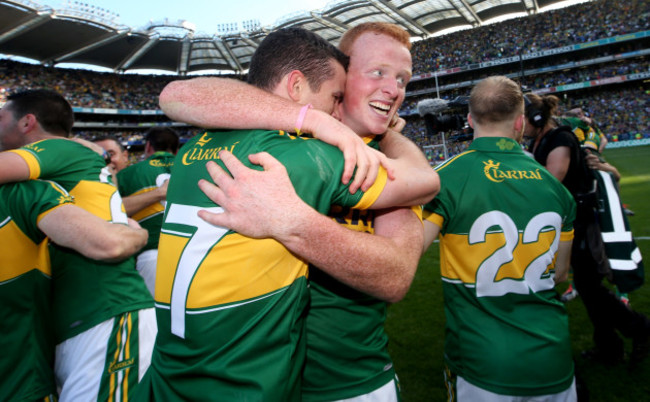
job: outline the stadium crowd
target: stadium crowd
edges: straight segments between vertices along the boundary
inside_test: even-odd
[[[564,98],[558,112],[563,114],[577,105],[581,106],[589,116],[593,117],[607,138],[611,142],[650,138],[650,95],[639,89],[626,89],[609,88],[597,91],[585,96],[573,98],[568,97]],[[406,135],[427,152],[428,155],[435,154],[430,159],[438,162],[444,160],[444,152],[440,149],[427,150],[426,147],[443,144],[441,135],[445,135],[448,151],[448,156],[453,156],[465,150],[469,145],[470,141],[463,141],[457,142],[453,140],[458,134],[457,130],[431,135],[427,132],[423,119],[416,116],[409,118],[403,132]],[[417,101],[410,108],[416,109]]]
[[[522,51],[531,52],[600,39],[615,35],[637,32],[647,27],[650,10],[647,2],[635,0],[613,10],[602,0],[497,23],[472,30],[472,35],[459,32],[415,42],[412,49],[414,75],[518,54]],[[38,66],[0,59],[0,81],[5,91],[17,91],[33,88],[48,87],[60,92],[76,107],[140,110],[159,110],[157,96],[166,84],[177,77],[127,74],[116,74]],[[579,100],[588,111],[601,117],[601,124],[609,140],[623,140],[650,136],[648,117],[648,94],[627,89],[613,91],[604,89]],[[648,63],[643,59],[592,65],[585,68],[555,71],[516,78],[526,89],[536,90],[574,83],[649,71]],[[423,135],[422,124],[409,117],[406,132],[419,146],[436,145],[438,139],[429,139]],[[144,130],[113,130],[112,134],[126,144],[141,143]],[[407,97],[399,113],[407,116],[416,113],[417,102],[425,96]],[[603,110],[598,106],[608,96],[613,96],[616,106],[614,114]],[[75,130],[75,135],[89,139],[102,134],[101,129]],[[470,93],[468,87],[445,92],[443,98],[449,99]],[[182,142],[196,134],[193,128],[178,128]],[[431,87],[432,80],[411,82],[409,90]],[[466,74],[473,86],[485,73],[478,72]],[[557,65],[571,60],[564,58],[544,61],[542,65]],[[450,154],[462,151],[467,144],[458,144],[450,148]]]
[[[637,0],[628,1],[613,9],[607,0],[600,0],[570,7],[497,23],[473,29],[469,35],[466,30],[414,43],[413,54],[418,56],[414,59],[414,74],[437,71],[495,59],[530,53],[578,43],[582,43],[617,35],[636,32],[648,29],[649,6],[647,1]]]

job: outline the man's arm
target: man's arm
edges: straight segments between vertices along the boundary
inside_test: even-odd
[[[220,214],[213,214],[203,210],[198,213],[201,218],[214,225],[227,227],[247,236],[258,238],[275,238],[293,252],[317,266],[335,278],[361,291],[390,302],[398,301],[405,295],[412,281],[421,253],[423,231],[421,222],[414,212],[407,208],[379,211],[375,221],[375,235],[353,231],[339,225],[330,218],[320,214],[300,199],[296,193],[283,166],[267,154],[257,154],[250,157],[251,161],[264,167],[266,172],[258,172],[247,168],[229,154],[223,159],[235,180],[215,164],[208,164],[210,173],[218,187],[204,180],[199,181],[199,185],[206,195],[226,210]]]
[[[148,232],[140,227],[135,221],[129,219],[129,226],[111,223],[103,220],[75,205],[63,205],[54,209],[39,220],[38,227],[56,244],[65,247],[70,248],[91,259],[109,261],[117,261],[122,260],[136,253],[146,244],[148,237]]]
[[[555,264],[555,273],[554,280],[556,284],[566,281],[568,279],[568,275],[570,263],[571,250],[572,244],[572,239],[567,241],[560,241]]]
[[[440,180],[438,174],[431,166],[419,147],[410,140],[398,132],[389,129],[380,142],[380,148],[393,162],[393,172],[395,179],[387,183],[386,195],[393,194],[399,194],[398,205],[422,205],[427,203],[437,195],[440,189]]]
[[[427,220],[423,220],[424,231],[424,235],[423,248],[422,255],[428,248],[438,236],[441,228],[437,225]]]
[[[23,158],[12,152],[0,152],[0,184],[25,181],[29,179],[29,167]]]
[[[606,172],[611,173],[617,182],[620,181],[621,176],[617,168],[610,164],[606,162],[601,161],[598,156],[591,153],[587,150],[587,154],[585,158],[588,167],[592,169]]]
[[[166,200],[168,181],[166,180],[162,186],[154,188],[150,191],[145,192],[124,197],[122,199],[125,210],[128,216],[132,216],[152,204]]]
[[[562,182],[568,172],[571,158],[570,153],[570,148],[566,146],[561,146],[554,149],[548,154],[545,168],[555,177]]]
[[[162,91],[159,98],[159,104],[162,110],[170,119],[205,128],[255,129],[282,130],[292,132],[296,129],[296,122],[303,106],[292,101],[270,93],[238,80],[222,78],[202,77],[188,80],[171,81]],[[313,108],[306,111],[301,131],[312,134],[317,138],[341,149],[345,159],[345,169],[342,178],[342,183],[348,183],[352,177],[356,165],[357,171],[351,186],[352,193],[363,184],[366,189],[375,181],[379,164],[384,166],[392,178],[392,170],[389,162],[383,155],[368,148],[360,138],[346,126],[328,114]]]

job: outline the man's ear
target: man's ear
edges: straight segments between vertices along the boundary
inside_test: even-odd
[[[287,85],[287,92],[290,98],[295,102],[300,102],[303,91],[304,86],[307,85],[306,78],[302,72],[298,70],[293,70],[288,74]]]
[[[470,113],[468,113],[467,118],[468,124],[473,130],[474,128],[474,124]]]
[[[521,132],[523,133],[525,126],[525,116],[522,114],[517,117],[514,123],[514,129],[517,133]]]
[[[40,126],[34,114],[28,113],[18,120],[18,126],[22,133],[26,134],[34,130]]]

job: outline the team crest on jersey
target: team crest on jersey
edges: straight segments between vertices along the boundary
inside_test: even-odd
[[[182,159],[182,163],[185,165],[190,165],[198,161],[219,160],[219,152],[223,150],[228,151],[232,153],[239,141],[236,142],[229,146],[222,146],[211,148],[203,147],[212,139],[206,137],[209,133],[205,133],[197,142],[193,147],[183,154]]]
[[[62,195],[58,197],[58,204],[70,203],[74,203],[74,197],[69,195]]]
[[[500,170],[500,162],[496,163],[489,159],[487,162],[483,161],[484,167],[484,174],[489,180],[497,183],[502,182],[507,179],[516,180],[542,180],[539,168],[533,171],[519,170]]]
[[[110,374],[119,371],[124,370],[135,365],[135,358],[131,358],[124,360],[110,363],[108,370]]]
[[[30,145],[26,145],[24,148],[31,150],[37,153],[44,151],[44,148],[40,148],[37,144],[28,144]]]
[[[501,150],[512,150],[515,145],[515,143],[511,141],[508,141],[504,139],[502,139],[496,143],[496,146]]]
[[[157,167],[169,167],[173,165],[173,162],[164,162],[160,160],[156,159],[154,159],[149,162],[150,166]]]

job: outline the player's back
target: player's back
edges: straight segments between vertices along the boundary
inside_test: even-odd
[[[40,216],[62,204],[71,202],[71,198],[54,183],[39,181],[0,185],[0,198],[5,201],[0,204],[0,258],[2,269],[0,273],[0,347],[3,352],[3,358],[0,362],[0,400],[37,400],[56,393],[52,368],[54,363],[54,339],[51,333],[51,269],[46,237],[36,225]]]
[[[445,350],[447,361],[454,372],[476,385],[494,392],[524,394],[533,388],[550,385],[549,394],[555,385],[561,390],[570,384],[573,374],[566,310],[554,290],[553,261],[560,240],[570,240],[572,236],[572,222],[575,216],[575,204],[563,185],[533,159],[525,156],[516,142],[505,138],[477,138],[469,150],[439,167],[438,172],[444,185],[439,196],[425,207],[433,214],[426,218],[441,226],[440,254],[447,325]],[[513,384],[520,388],[513,392]]]
[[[141,278],[135,270],[135,260],[131,257],[121,262],[107,263],[89,259],[72,250],[51,246],[54,286],[54,315],[56,339],[57,343],[76,335],[118,314],[152,306],[152,300]],[[13,151],[22,157],[29,166],[31,179],[41,178],[56,181],[74,197],[76,205],[105,220],[118,224],[127,224],[127,219],[119,192],[112,183],[110,173],[102,157],[95,152],[77,142],[61,138],[42,140]]]
[[[308,297],[306,279],[307,263],[289,252],[283,245],[272,239],[252,239],[229,230],[210,225],[198,218],[197,213],[200,209],[220,210],[198,188],[197,183],[200,178],[210,180],[204,164],[211,159],[220,163],[217,153],[221,150],[230,151],[246,165],[259,169],[248,162],[248,154],[267,151],[284,164],[299,196],[324,214],[334,202],[352,206],[364,202],[364,194],[349,195],[348,187],[339,183],[344,163],[340,151],[317,140],[297,138],[282,132],[252,130],[254,131],[207,132],[189,141],[176,156],[168,189],[166,210],[160,242],[155,295],[159,330],[151,371],[154,395],[171,394],[181,398],[209,398],[211,394],[202,394],[203,389],[210,389],[223,399],[241,400],[247,397],[255,399],[292,400],[298,398],[300,371],[304,357],[304,316]],[[191,364],[178,365],[181,360]]]
[[[146,159],[130,166],[120,171],[117,176],[120,195],[123,197],[142,194],[161,186],[164,182],[169,179],[171,169],[175,156],[167,152],[156,152]],[[132,218],[148,231],[149,235],[148,242],[140,252],[157,249],[164,210],[165,202],[156,202],[133,214]]]

